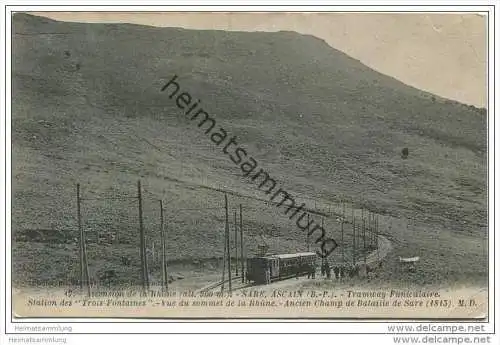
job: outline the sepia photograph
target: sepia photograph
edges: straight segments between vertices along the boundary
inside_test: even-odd
[[[10,263],[12,318],[19,319],[34,317],[196,319],[373,320],[388,319],[489,321],[489,292],[488,131],[488,14],[468,12],[191,12],[75,11],[18,11],[11,13],[11,114],[11,142],[5,146],[11,153]]]

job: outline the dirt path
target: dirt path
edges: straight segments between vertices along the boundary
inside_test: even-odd
[[[378,250],[376,250],[367,255],[366,263],[369,265],[375,263],[375,264],[384,259],[392,249],[392,244],[390,240],[385,237],[381,235],[378,235]],[[359,260],[358,259],[357,264],[362,264],[365,262],[364,259],[363,260]]]

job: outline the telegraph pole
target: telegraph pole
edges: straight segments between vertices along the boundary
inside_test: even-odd
[[[84,269],[84,264],[85,260],[84,255],[84,235],[83,228],[81,222],[81,207],[80,202],[81,204],[80,197],[80,184],[78,183],[76,187],[77,187],[77,216],[78,226],[80,241],[80,287],[83,292],[84,284],[84,274],[85,276]]]
[[[321,220],[321,228],[324,229],[324,217],[322,217]],[[325,263],[325,259],[323,256],[321,260],[322,266],[323,268]]]
[[[231,295],[232,291],[231,272],[231,259],[229,233],[229,220],[228,207],[228,203],[227,194],[225,194],[225,200],[226,220],[226,243],[227,251],[228,271],[228,280],[229,292]]]
[[[80,185],[78,182],[77,187],[77,216],[78,226],[80,238],[80,285],[82,292],[86,284],[87,288],[87,293],[90,298],[91,295],[90,278],[88,264],[88,259],[87,255],[86,248],[85,234],[82,226],[81,215],[81,204],[80,189]]]
[[[164,225],[163,203],[162,200],[159,200],[160,206],[160,231],[161,239],[162,261],[162,274],[163,286],[165,290],[168,290],[168,280],[167,267],[166,246],[166,237]]]
[[[243,236],[242,217],[242,206],[240,203],[239,207],[240,215],[240,242],[241,248],[240,252],[241,258],[241,269],[242,283],[244,283],[245,279],[244,266],[244,262],[243,243]]]
[[[375,223],[374,222],[375,216],[373,212],[371,214],[371,223],[370,228],[371,226],[372,238],[371,245],[373,248],[375,241],[375,234],[374,229],[375,231],[374,227]]]
[[[371,245],[371,241],[373,236],[372,237],[371,226],[371,214],[370,210],[367,210],[367,218],[366,222],[367,222],[366,228],[368,233],[368,246],[370,249]]]
[[[238,276],[238,238],[237,219],[237,212],[238,211],[234,210],[234,235],[235,253],[235,275]]]
[[[342,212],[341,231],[341,246],[342,260],[343,264],[345,263],[344,246],[344,231],[345,213],[345,202],[346,201],[342,200]]]
[[[352,204],[352,218],[353,236],[353,252],[352,256],[353,266],[355,266],[356,260],[356,234],[355,221],[354,204]]]
[[[228,222],[227,217],[228,211],[227,206],[228,208],[227,201],[227,196],[228,195],[224,194],[225,198],[225,207],[226,221],[224,231],[224,241],[223,260],[222,280],[221,288],[221,292],[225,291],[224,290],[225,273],[226,269],[227,253],[227,238],[228,234],[227,229],[228,226],[227,223]]]
[[[306,234],[306,240],[307,248],[307,252],[310,252],[310,239],[309,230]],[[310,216],[308,212],[307,217],[308,224],[311,224],[309,223],[310,221]]]
[[[141,181],[139,180],[137,184],[138,190],[139,212],[139,216],[140,238],[140,247],[141,261],[143,281],[143,289],[148,291],[149,287],[149,282],[147,262],[146,255],[146,249],[144,228],[143,221],[142,197],[141,192]]]
[[[375,224],[376,232],[375,230],[376,240],[376,245],[377,257],[377,261],[379,261],[379,238],[378,233],[379,235],[379,228],[378,215],[377,213],[375,220]]]
[[[367,258],[366,243],[366,228],[364,214],[362,219],[363,225],[363,242],[364,260],[365,265],[366,263]]]

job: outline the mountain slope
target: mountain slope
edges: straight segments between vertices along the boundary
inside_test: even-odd
[[[56,228],[76,234],[75,184],[82,183],[83,198],[136,194],[136,179],[142,179],[145,190],[145,220],[152,242],[157,238],[158,220],[157,199],[167,199],[169,223],[169,255],[174,259],[222,256],[223,209],[211,210],[213,206],[222,207],[222,195],[213,188],[231,191],[231,207],[244,203],[249,252],[254,248],[262,230],[275,251],[303,250],[304,235],[275,208],[255,199],[266,198],[216,146],[181,111],[161,88],[176,74],[181,88],[202,101],[203,107],[225,128],[290,192],[315,201],[322,211],[342,198],[387,216],[384,221],[388,234],[396,240],[420,245],[423,251],[428,243],[418,242],[423,235],[449,237],[450,233],[468,238],[473,249],[458,263],[451,253],[444,261],[439,252],[430,251],[431,262],[439,262],[440,271],[471,260],[470,272],[485,272],[486,257],[484,243],[486,232],[486,112],[425,93],[378,73],[314,37],[288,32],[266,33],[203,31],[118,24],[87,24],[59,22],[17,13],[13,19],[12,102],[12,146],[13,232],[29,228]],[[83,201],[84,226],[88,229],[116,229],[129,255],[135,255],[137,238],[137,211],[134,201],[100,201]],[[417,235],[390,229],[409,220],[421,233]],[[338,239],[338,224],[328,218],[327,225]],[[409,160],[400,159],[401,148],[409,147]],[[454,280],[441,272],[431,280]],[[18,259],[23,261],[24,244],[19,244]],[[95,254],[95,264],[103,266],[101,254]],[[37,266],[31,275],[44,270]]]

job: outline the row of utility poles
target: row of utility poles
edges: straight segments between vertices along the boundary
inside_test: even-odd
[[[123,197],[83,199],[80,193],[80,184],[77,184],[77,214],[79,234],[80,250],[80,286],[83,291],[86,287],[89,297],[91,288],[86,245],[85,233],[82,225],[81,208],[82,200],[130,199],[138,199],[138,205],[139,228],[140,246],[141,278],[142,288],[146,291],[150,289],[149,272],[146,245],[146,238],[143,217],[143,207],[141,181],[137,181],[137,196],[133,197]],[[238,220],[237,211],[234,212],[234,256],[237,263],[234,265],[236,277],[241,274],[241,281],[244,282],[244,264],[245,260],[244,253],[243,230],[242,205],[239,203],[239,225]],[[227,194],[224,194],[225,202],[225,225],[224,248],[224,266],[222,280],[222,289],[224,289],[226,266],[228,277],[228,287],[230,292],[232,291],[231,262],[231,250],[229,212]],[[159,199],[160,217],[161,255],[161,267],[162,289],[168,290],[168,276],[166,246],[167,240],[166,229],[164,219],[164,208],[163,201]],[[239,254],[238,251],[238,226],[239,230]],[[238,265],[238,253],[240,256],[240,265]]]
[[[378,215],[364,209],[361,210],[361,222],[357,225],[354,207],[352,207],[351,221],[352,227],[352,265],[356,264],[360,249],[366,263],[368,248],[378,248]],[[77,215],[80,238],[80,284],[82,291],[87,287],[87,292],[90,297],[90,280],[85,235],[82,224],[81,213],[81,206],[82,200],[95,200],[97,199],[82,199],[80,193],[80,184],[77,184]],[[138,202],[139,229],[140,241],[141,281],[143,290],[149,290],[150,286],[145,234],[143,219],[143,209],[141,183],[140,179],[137,183],[137,197],[125,197],[126,199],[137,198]],[[236,209],[234,213],[234,257],[236,261],[234,267],[236,276],[241,275],[241,281],[245,282],[244,265],[245,260],[244,253],[242,207],[239,203],[239,223]],[[230,229],[228,199],[227,194],[224,192],[225,210],[224,253],[223,258],[222,284],[220,289],[224,290],[226,281],[225,276],[227,267],[228,280],[227,280],[229,292],[232,292],[232,277]],[[166,245],[167,238],[164,220],[163,200],[159,200],[160,214],[160,227],[162,260],[161,265],[162,289],[168,290],[168,283]],[[341,205],[342,213],[340,246],[343,265],[346,261],[344,240],[345,224],[349,223],[346,217],[346,202],[342,200]],[[310,235],[306,234],[306,242],[308,251],[310,251]],[[240,253],[238,253],[238,226],[239,230]],[[240,265],[238,265],[238,254],[240,258]],[[107,198],[98,198],[102,200]]]
[[[227,276],[228,290],[231,295],[232,291],[231,247],[230,234],[229,209],[227,194],[224,194],[225,208],[225,220],[224,243],[223,268],[222,273],[222,278],[221,291],[224,291],[225,285],[225,274],[227,268]],[[240,246],[240,263],[241,271],[239,271],[238,258],[238,227],[237,210],[234,211],[234,220],[233,224],[234,228],[234,257],[236,261],[234,266],[235,270],[235,275],[238,276],[241,272],[241,282],[245,282],[244,265],[245,258],[244,255],[243,230],[242,209],[242,205],[239,203],[239,224]]]
[[[82,291],[86,288],[88,296],[91,296],[91,288],[87,254],[85,234],[82,224],[81,209],[82,200],[95,200],[118,199],[138,199],[138,205],[139,226],[140,244],[141,279],[142,288],[148,291],[150,286],[149,277],[149,273],[147,257],[145,233],[143,219],[143,208],[141,183],[139,179],[137,183],[137,197],[92,198],[84,199],[81,197],[80,184],[76,185],[77,213],[77,217],[79,233],[79,245],[80,283],[80,287]],[[166,245],[167,234],[164,224],[164,216],[163,201],[159,199],[160,215],[160,231],[161,241],[162,263],[162,289],[168,290],[168,283]]]
[[[376,248],[378,254],[378,235],[379,231],[378,214],[375,214],[370,211],[363,208],[361,210],[361,220],[359,224],[356,221],[356,213],[353,206],[351,211],[353,237],[352,238],[353,242],[352,261],[353,266],[355,265],[359,255],[362,256],[366,264],[368,249]],[[345,221],[345,203],[343,206],[342,225]],[[343,261],[345,261],[344,254],[343,256]],[[361,251],[361,255],[357,254]]]
[[[142,273],[142,284],[143,290],[147,291],[150,288],[148,262],[147,260],[146,243],[143,221],[142,196],[140,179],[137,184],[137,197],[139,201],[139,216],[140,238],[141,271]],[[163,201],[159,199],[160,217],[160,234],[162,259],[161,262],[161,275],[162,279],[161,284],[163,290],[168,290],[168,275],[167,262],[166,245],[167,237],[164,219],[164,214]]]
[[[361,210],[361,220],[358,225],[356,221],[356,213],[353,204],[351,210],[352,240],[352,265],[355,266],[360,250],[366,264],[366,262],[368,251],[371,248],[376,248],[378,254],[378,238],[379,228],[378,215],[370,211],[363,208]],[[341,251],[342,263],[346,264],[344,235],[345,231],[345,224],[349,223],[346,217],[346,201],[342,200],[341,205],[342,214],[341,219],[341,234],[339,246]],[[309,233],[306,233],[306,241],[307,251],[310,252],[310,237]],[[324,219],[322,216],[321,223],[324,229]],[[307,220],[309,224],[309,214],[307,214]]]

